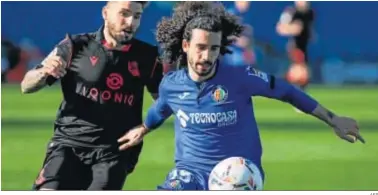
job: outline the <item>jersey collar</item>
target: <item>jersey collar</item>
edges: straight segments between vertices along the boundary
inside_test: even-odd
[[[107,49],[112,50],[116,50],[126,52],[130,51],[132,45],[133,39],[127,44],[114,48],[110,48],[108,43],[106,41],[103,34],[104,26],[104,25],[99,28],[99,29],[95,34],[95,40],[100,43]]]
[[[220,65],[219,60],[217,60],[215,67],[215,73],[210,77],[208,79],[201,82],[197,82],[193,80],[192,79],[189,74],[188,69],[189,68],[185,68],[184,71],[185,76],[187,81],[196,85],[197,87],[207,85],[207,84],[212,82],[216,77],[219,71]]]

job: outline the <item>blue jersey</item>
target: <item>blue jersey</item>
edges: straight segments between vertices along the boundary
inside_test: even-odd
[[[159,89],[159,98],[149,110],[146,122],[147,127],[155,128],[171,115],[175,115],[175,157],[176,167],[184,167],[191,170],[204,173],[210,173],[213,167],[222,160],[234,156],[240,156],[248,159],[261,168],[262,148],[258,128],[253,111],[252,96],[262,96],[277,99],[291,103],[306,113],[310,112],[316,107],[317,102],[288,83],[248,66],[236,66],[218,65],[215,76],[202,83],[196,83],[189,76],[188,71],[184,69],[168,73],[164,78]],[[152,122],[151,117],[160,118],[157,122]]]

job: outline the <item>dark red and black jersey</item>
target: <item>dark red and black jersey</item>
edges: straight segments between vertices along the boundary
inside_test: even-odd
[[[56,47],[60,56],[67,61],[67,73],[61,80],[61,86],[63,94],[63,100],[60,106],[55,123],[55,132],[53,140],[76,146],[91,147],[109,147],[117,145],[117,139],[125,133],[129,129],[142,123],[142,114],[144,87],[146,86],[149,92],[154,93],[158,93],[158,87],[162,78],[162,66],[158,60],[158,48],[136,39],[132,39],[129,44],[116,49],[109,49],[103,35],[103,27],[98,32],[71,36],[67,35],[65,39]],[[56,79],[48,78],[48,84],[50,85],[54,83]]]
[[[301,11],[295,8],[291,7],[287,7],[281,16],[281,19],[285,21],[290,23],[292,22],[299,21],[302,25],[302,30],[298,35],[294,36],[292,42],[293,46],[297,49],[299,49],[303,52],[306,52],[308,43],[312,35],[311,36],[312,30],[312,26],[314,19],[314,12],[312,9],[304,10],[306,11]]]
[[[293,14],[292,21],[300,21],[302,24],[303,28],[300,34],[294,37],[295,44],[297,48],[302,50],[305,52],[307,49],[307,45],[312,35],[311,36],[312,31],[311,33],[312,24],[314,20],[314,13],[312,9],[309,9],[305,11],[300,11],[295,9]]]

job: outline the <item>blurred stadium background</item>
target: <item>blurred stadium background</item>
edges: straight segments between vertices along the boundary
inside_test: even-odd
[[[309,57],[312,77],[309,93],[335,112],[354,117],[359,121],[362,133],[368,144],[349,144],[338,139],[328,127],[315,119],[295,112],[289,105],[265,99],[256,99],[256,115],[261,131],[264,150],[263,162],[267,176],[265,189],[270,190],[378,190],[378,32],[378,26],[373,24],[374,18],[378,18],[378,2],[311,2],[312,7],[315,11],[315,28],[316,36],[309,45]],[[44,156],[47,142],[52,133],[53,121],[62,96],[58,85],[32,95],[21,95],[19,83],[26,71],[40,61],[67,32],[73,34],[97,30],[102,23],[101,9],[105,2],[1,2],[2,27],[2,54],[1,65],[2,73],[1,102],[2,136],[1,189],[6,190],[29,190],[41,166]],[[286,50],[287,39],[277,35],[275,26],[284,8],[293,4],[292,2],[251,2],[247,11],[242,14],[243,21],[252,26],[253,31],[248,35],[251,42],[249,60],[253,60],[258,68],[282,77],[289,66]],[[136,170],[128,179],[125,190],[153,190],[164,178],[173,165],[173,142],[172,119],[159,130],[147,137],[145,147]],[[154,29],[158,20],[171,12],[174,2],[152,2],[146,11],[137,37],[154,44]],[[235,10],[234,2],[224,2],[230,10]],[[150,105],[151,100],[148,96],[145,100],[145,110]],[[246,59],[235,54],[235,63]]]

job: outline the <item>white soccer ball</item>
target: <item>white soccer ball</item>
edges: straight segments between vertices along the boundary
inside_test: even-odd
[[[241,190],[246,191],[263,190],[263,180],[260,171],[257,166],[250,161],[244,158],[240,157],[232,157],[224,160],[219,163],[215,166],[210,174],[208,184],[210,190]]]

